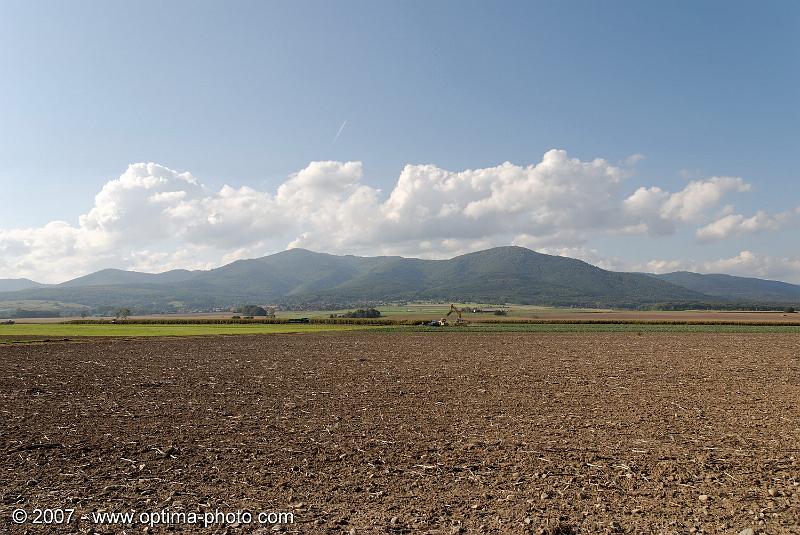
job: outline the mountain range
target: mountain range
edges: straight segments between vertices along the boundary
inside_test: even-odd
[[[520,247],[510,246],[490,249],[443,260],[427,260],[394,256],[367,257],[330,255],[301,249],[293,249],[257,259],[240,260],[215,269],[199,271],[173,270],[158,274],[106,269],[59,284],[44,285],[25,279],[0,279],[0,302],[55,302],[99,312],[125,306],[139,313],[214,309],[250,303],[273,303],[289,305],[345,306],[373,302],[421,300],[632,308],[654,308],[764,306],[795,305],[800,302],[800,286],[782,282],[740,277],[679,272],[659,275],[608,271],[576,259],[539,253]]]

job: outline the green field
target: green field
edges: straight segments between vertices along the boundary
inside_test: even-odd
[[[193,324],[159,325],[125,324],[115,325],[108,324],[102,325],[62,324],[53,323],[51,324],[28,324],[0,325],[0,343],[4,338],[23,337],[47,337],[58,338],[81,337],[132,337],[217,335],[307,333],[364,329],[369,327],[354,325],[300,324]]]
[[[39,339],[60,339],[78,337],[133,337],[266,334],[311,333],[367,330],[378,333],[401,333],[418,332],[441,333],[448,332],[471,333],[587,333],[609,332],[632,333],[662,332],[681,333],[789,333],[800,334],[800,326],[736,325],[646,324],[611,324],[595,323],[573,324],[566,323],[544,324],[474,324],[463,327],[387,326],[317,324],[180,324],[162,325],[124,324],[112,325],[54,324],[30,324],[0,325],[0,343]]]

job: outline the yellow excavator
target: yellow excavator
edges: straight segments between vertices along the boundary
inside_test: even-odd
[[[460,309],[453,304],[451,304],[448,312],[445,316],[439,320],[433,320],[427,325],[432,326],[446,326],[451,325],[462,326],[468,323],[462,316],[464,309]],[[453,314],[457,315],[455,322],[451,323],[448,318]]]

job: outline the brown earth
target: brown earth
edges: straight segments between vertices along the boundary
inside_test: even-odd
[[[800,314],[783,312],[735,311],[593,311],[559,311],[538,314],[537,319],[579,320],[610,320],[661,321],[688,321],[751,322],[755,323],[764,322],[781,322],[800,323]]]
[[[800,533],[800,336],[776,334],[386,334],[348,333],[167,339],[113,340],[0,346],[0,533],[142,533],[142,526],[95,525],[87,519],[60,526],[13,525],[13,509],[74,507],[79,515],[94,511],[237,511],[292,511],[295,522],[276,525],[218,523],[207,529],[174,524],[174,532],[221,533],[682,533]]]
[[[530,315],[539,319],[578,320],[614,320],[657,321],[687,321],[752,322],[756,323],[763,322],[781,322],[800,323],[800,314],[782,312],[768,311],[627,311],[623,310],[615,311],[558,311]]]

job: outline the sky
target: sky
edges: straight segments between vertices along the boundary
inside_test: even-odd
[[[608,269],[662,272],[682,269],[763,277],[800,283],[800,64],[800,4],[793,1],[742,2],[728,1],[398,2],[3,1],[0,14],[0,278],[28,277],[41,282],[59,282],[106,267],[152,271],[180,268],[203,269],[296,247],[340,254],[386,254],[438,258],[509,244],[580,258]]]

